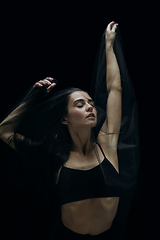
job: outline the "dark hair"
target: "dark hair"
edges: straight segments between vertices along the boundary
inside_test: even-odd
[[[77,88],[67,88],[69,89],[62,90],[51,96],[46,100],[44,101],[40,98],[40,103],[35,105],[34,107],[30,109],[28,113],[20,125],[16,132],[21,134],[25,136],[22,140],[17,133],[14,134],[14,142],[17,149],[24,157],[28,159],[34,163],[36,161],[35,165],[48,161],[49,165],[51,163],[55,172],[68,160],[70,153],[72,145],[72,139],[66,125],[62,124],[62,118],[68,114],[68,103],[70,95],[74,92],[84,90]],[[97,126],[93,129],[91,137],[96,141],[99,132],[106,118],[105,112],[101,110],[96,107],[97,113]],[[31,96],[32,101],[35,99]]]
[[[61,165],[68,160],[69,155],[71,150],[72,140],[66,125],[62,124],[62,118],[68,114],[68,103],[70,95],[74,92],[79,91],[83,91],[82,89],[76,88],[70,88],[59,91],[47,100],[34,107],[33,109],[29,110],[28,118],[26,117],[17,131],[25,136],[23,140],[15,132],[14,139],[15,145],[18,151],[24,154],[30,154],[35,153],[41,156],[43,155],[47,158],[54,159],[54,161]]]
[[[47,136],[46,142],[48,146],[48,150],[47,155],[51,154],[52,156],[52,153],[58,158],[61,164],[62,164],[67,161],[70,153],[72,144],[72,140],[70,134],[66,125],[62,124],[62,119],[63,117],[68,115],[68,104],[70,95],[74,92],[79,91],[84,91],[78,88],[69,88],[64,90],[60,91],[53,97],[53,101],[57,102],[52,107],[49,116],[49,133],[45,135]]]

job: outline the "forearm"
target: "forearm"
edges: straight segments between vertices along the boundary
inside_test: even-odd
[[[106,81],[107,91],[110,92],[112,90],[121,91],[121,83],[120,72],[116,57],[114,53],[113,48],[111,44],[106,43],[106,73]]]
[[[4,131],[1,129],[5,129],[5,128],[9,130],[9,131],[13,131],[17,128],[19,123],[21,122],[22,118],[28,107],[26,106],[29,104],[25,103],[23,103],[21,104],[8,115],[0,124],[0,132]]]
[[[56,82],[51,82],[55,79],[48,77],[47,78],[38,82],[37,81],[23,100],[16,109],[12,111],[0,124],[0,138],[7,143],[8,143],[8,139],[16,132],[17,128],[30,109],[35,106],[49,97],[49,94],[54,86],[56,85]]]
[[[4,142],[8,143],[10,139],[16,131],[16,130],[30,108],[35,105],[37,99],[38,93],[38,91],[35,91],[35,88],[31,88],[27,95],[25,97],[13,111],[0,123],[0,137]]]
[[[0,137],[4,142],[9,143],[10,138],[12,137],[16,130],[18,126],[21,122],[28,108],[28,104],[25,102],[21,104],[6,117],[0,124]]]

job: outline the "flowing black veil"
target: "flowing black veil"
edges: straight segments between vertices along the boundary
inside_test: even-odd
[[[59,156],[58,152],[68,152],[71,142],[67,130],[59,125],[61,114],[60,104],[66,91],[61,91],[61,95],[53,90],[50,95],[46,95],[43,89],[40,91],[32,88],[21,103],[26,103],[26,111],[23,115],[19,126],[16,131],[27,138],[22,141],[14,136],[18,152],[17,152],[1,141],[1,152],[3,156],[1,163],[1,177],[8,192],[5,196],[12,199],[12,204],[9,208],[15,218],[10,220],[9,229],[7,229],[7,219],[6,217],[4,227],[5,239],[28,239],[31,235],[36,239],[42,238],[49,239],[52,234],[60,208],[55,185],[56,173],[59,168],[67,158],[68,153],[64,156]],[[139,161],[139,144],[138,121],[137,106],[135,96],[130,78],[127,69],[123,54],[121,39],[119,29],[116,35],[114,50],[119,65],[122,83],[122,117],[120,133],[118,144],[118,153],[120,172],[119,177],[113,181],[122,188],[123,192],[121,195],[117,214],[112,228],[114,239],[122,239],[126,221],[133,197],[138,177]],[[98,123],[92,132],[92,140],[96,142],[97,135],[106,117],[106,104],[108,95],[106,88],[106,71],[105,40],[103,34],[95,64],[90,94],[94,98],[98,113]],[[55,142],[54,148],[51,141]],[[15,122],[18,120],[15,115]],[[61,134],[57,131],[60,130]]]
[[[121,35],[119,29],[117,29],[116,37],[114,45],[114,51],[116,56],[120,71],[122,86],[122,116],[120,132],[117,148],[118,152],[119,165],[120,177],[118,180],[126,190],[121,196],[117,214],[114,220],[114,223],[112,228],[115,239],[122,239],[124,234],[123,231],[124,231],[127,218],[129,212],[133,201],[133,198],[138,200],[139,202],[134,205],[134,208],[140,209],[140,195],[135,197],[135,193],[137,194],[137,185],[140,184],[139,175],[140,155],[139,136],[138,113],[137,105],[134,91],[131,80],[129,75],[124,57],[123,50]],[[91,87],[90,94],[94,99],[96,105],[105,111],[106,109],[106,104],[108,96],[106,85],[106,64],[105,41],[105,32],[101,39],[95,64]],[[134,221],[131,230],[130,234],[126,229],[125,235],[126,239],[134,239],[134,232],[138,231],[140,226],[137,226]],[[131,219],[137,222],[137,219]],[[134,210],[137,212],[137,209]],[[137,231],[136,226],[138,229]]]

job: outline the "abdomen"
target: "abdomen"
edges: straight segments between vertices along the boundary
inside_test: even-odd
[[[108,230],[111,226],[114,219],[116,215],[118,207],[119,199],[118,197],[112,197],[110,198],[93,198],[79,201],[66,204],[61,207],[62,217],[62,221],[65,226],[71,230],[80,234],[86,234],[97,235]]]

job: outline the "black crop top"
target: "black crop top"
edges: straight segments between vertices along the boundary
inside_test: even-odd
[[[105,156],[101,147],[100,148],[104,156],[104,160],[98,165],[88,170],[83,170],[73,169],[63,166],[60,173],[59,178],[59,180],[57,186],[58,193],[60,200],[60,204],[63,205],[71,202],[78,201],[91,198],[114,197],[119,197],[122,189],[121,188],[119,183],[120,178],[119,180],[120,175],[115,169],[113,166]]]

